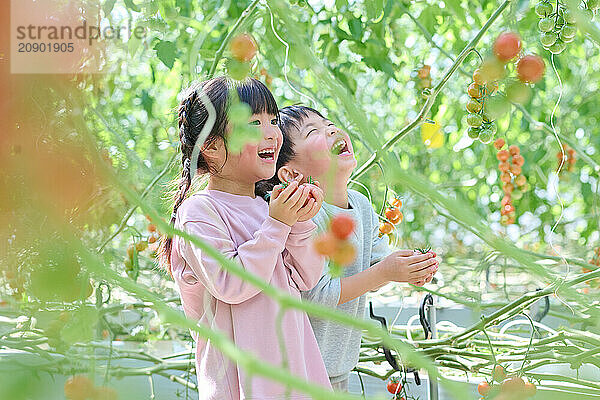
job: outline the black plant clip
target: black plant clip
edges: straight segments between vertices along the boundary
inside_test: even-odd
[[[428,304],[433,307],[433,297],[429,292],[424,298],[421,305],[419,309],[419,316],[420,322],[423,328],[425,337],[426,340],[431,338],[433,333],[431,326],[429,322],[426,317],[425,310],[425,306]]]
[[[386,360],[395,371],[400,371],[400,369],[395,358],[392,354],[390,350],[383,345],[382,347]],[[387,325],[385,317],[377,316],[374,314],[372,302],[369,302],[369,312],[370,318],[374,320],[379,321],[384,329],[387,330]]]

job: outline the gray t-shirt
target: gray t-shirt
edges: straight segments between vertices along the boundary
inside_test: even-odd
[[[356,249],[356,258],[354,262],[343,270],[343,277],[352,276],[368,268],[386,257],[391,251],[388,245],[388,236],[378,237],[379,224],[378,217],[367,198],[362,194],[353,190],[348,190],[349,209],[344,209],[324,202],[321,209],[313,219],[320,231],[328,230],[328,224],[331,217],[339,213],[346,213],[352,216],[356,223],[356,228],[350,238],[351,243]],[[358,364],[361,338],[361,331],[325,319],[309,316],[310,321],[320,349],[331,382],[335,383],[346,379],[349,373]],[[330,278],[328,264],[324,269],[323,274],[316,286],[309,291],[302,292],[302,298],[334,308],[361,319],[365,317],[366,294],[343,304],[338,305],[340,294],[340,278]]]

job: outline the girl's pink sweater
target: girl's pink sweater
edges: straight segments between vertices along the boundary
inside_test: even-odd
[[[291,227],[270,217],[267,204],[262,198],[237,195],[215,190],[205,190],[188,198],[178,209],[175,227],[200,237],[228,258],[238,260],[244,268],[281,290],[300,299],[300,291],[311,290],[320,279],[325,260],[314,251],[310,239],[317,226],[312,221],[300,222]],[[218,263],[199,249],[179,237],[174,237],[171,260],[173,276],[179,288],[183,308],[187,316],[226,335],[240,348],[251,353],[261,360],[281,369],[283,360],[277,332],[277,315],[280,309],[278,303],[264,294],[259,289],[222,269]],[[210,341],[206,341],[191,332],[197,344],[196,357],[199,396],[201,400],[285,399],[286,387],[243,369],[219,352]],[[287,308],[281,322],[281,335],[285,344],[285,354],[290,372],[301,378],[331,388],[317,343],[306,313]],[[309,399],[308,395],[292,392],[290,399]]]

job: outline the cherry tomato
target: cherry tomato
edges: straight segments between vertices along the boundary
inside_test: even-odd
[[[331,231],[336,238],[344,240],[344,239],[348,238],[355,228],[355,223],[352,217],[347,214],[342,213],[335,216],[331,219],[330,227]]]
[[[85,376],[81,375],[76,375],[78,376],[73,376],[68,379],[65,384],[64,387],[65,396],[70,400],[83,400],[88,399],[94,388],[93,384],[89,378]]]
[[[490,389],[490,386],[488,382],[484,381],[483,381],[481,382],[480,382],[477,389],[479,394],[483,396],[485,396],[489,393]]]
[[[506,373],[502,365],[496,365],[493,370],[492,376],[494,380],[498,382],[502,382],[506,377]]]
[[[397,378],[392,378],[387,384],[387,389],[389,393],[395,394],[399,393],[402,389],[402,385],[398,380]]]
[[[386,221],[381,223],[380,226],[379,230],[381,234],[391,234],[394,229],[393,225],[390,223]]]
[[[518,34],[511,32],[507,32],[499,35],[496,40],[493,46],[493,51],[497,58],[502,61],[506,62],[512,59],[517,56],[521,49],[521,40]]]

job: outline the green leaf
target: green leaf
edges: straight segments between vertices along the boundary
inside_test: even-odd
[[[158,58],[170,69],[172,69],[174,62],[176,58],[176,46],[174,42],[166,41],[159,41],[154,47],[157,53]]]
[[[384,0],[366,0],[365,3],[367,14],[367,18],[372,21],[379,20],[383,13],[384,4]]]
[[[103,5],[102,8],[104,12],[105,16],[108,16],[111,12],[113,9],[116,2],[116,0],[106,0]]]
[[[232,97],[235,99],[229,107],[228,116],[229,121],[232,127],[232,131],[227,138],[227,147],[229,152],[236,153],[241,152],[246,144],[253,142],[259,142],[262,138],[262,133],[257,127],[248,123],[249,119],[252,114],[252,111],[249,105],[238,100],[236,94]]]
[[[363,32],[363,27],[362,22],[361,20],[357,18],[353,18],[353,19],[349,21],[349,28],[351,33],[354,40],[358,41],[361,39]]]
[[[141,10],[139,6],[133,3],[133,0],[124,0],[124,2],[127,7],[128,8],[136,12],[140,12]]]

